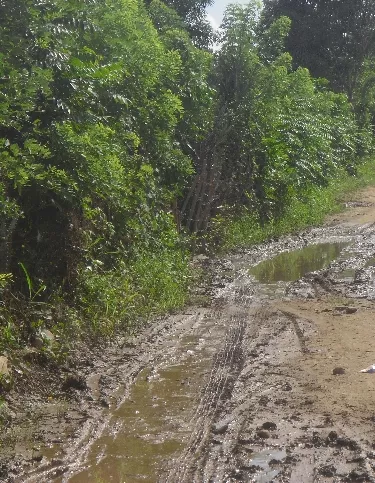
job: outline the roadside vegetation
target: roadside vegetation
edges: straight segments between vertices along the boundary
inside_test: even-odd
[[[373,31],[375,8],[359,1],[328,2],[333,10],[328,16],[326,2],[309,2],[309,12],[301,12],[303,2],[266,1],[263,11],[255,0],[245,6],[229,5],[220,32],[213,32],[204,15],[210,0],[106,0],[4,1],[0,7],[0,29],[2,42],[0,76],[0,355],[31,345],[53,357],[65,357],[74,341],[91,336],[101,339],[119,330],[132,331],[142,319],[181,307],[187,300],[191,278],[188,262],[194,250],[228,249],[253,243],[320,222],[327,213],[337,209],[342,192],[374,181],[374,151],[373,124],[375,112],[375,40],[364,32]],[[301,45],[319,41],[328,30],[331,37],[322,39],[321,56],[300,56]],[[299,17],[304,20],[305,36],[301,37]],[[352,54],[361,41],[361,56]],[[331,18],[335,28],[325,25]]]
[[[374,160],[371,158],[365,161],[358,168],[355,176],[351,175],[344,171],[339,172],[329,180],[328,186],[313,186],[288,204],[282,217],[269,220],[262,224],[258,217],[246,209],[232,219],[221,217],[212,220],[212,224],[216,229],[217,233],[213,235],[215,239],[220,240],[219,250],[228,250],[245,247],[287,234],[296,233],[307,227],[321,224],[327,215],[340,212],[352,193],[368,185],[375,185],[375,173]]]

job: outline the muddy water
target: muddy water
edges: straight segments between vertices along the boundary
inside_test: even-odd
[[[191,429],[189,425],[200,398],[203,382],[212,365],[213,352],[223,335],[223,330],[217,327],[217,322],[214,317],[209,317],[201,324],[197,333],[171,341],[171,346],[163,358],[155,363],[153,367],[145,369],[140,373],[132,387],[130,395],[120,406],[112,411],[111,422],[105,434],[95,442],[85,462],[85,467],[78,472],[61,480],[73,483],[102,482],[145,482],[170,481],[170,462],[176,460],[188,445]],[[253,267],[249,271],[260,283],[270,287],[277,281],[287,282],[297,280],[306,273],[324,268],[341,253],[348,243],[323,243],[309,246],[300,250],[280,254]],[[254,481],[269,482],[280,472],[269,464],[271,460],[281,461],[286,455],[283,450],[267,450],[253,454],[251,464],[262,469],[261,475]]]
[[[194,365],[185,367],[179,366],[171,367],[158,373],[159,381],[154,383],[148,380],[154,375],[149,371],[142,371],[133,389],[130,400],[123,404],[113,415],[114,434],[104,436],[97,441],[92,451],[88,462],[90,467],[76,476],[71,478],[71,482],[104,481],[144,481],[151,482],[156,480],[160,461],[171,456],[181,448],[182,441],[174,434],[172,439],[168,433],[168,426],[173,425],[172,419],[174,410],[177,421],[179,412],[183,412],[185,408],[190,402],[190,396],[181,383],[190,371],[194,372]]]
[[[251,463],[256,466],[262,469],[262,472],[260,476],[256,477],[255,481],[259,483],[267,483],[272,481],[274,477],[278,476],[279,470],[272,467],[271,461],[274,464],[282,461],[287,455],[284,450],[278,450],[268,449],[252,455]]]
[[[168,461],[182,452],[190,433],[186,421],[190,420],[192,412],[196,406],[202,380],[209,369],[212,358],[211,348],[206,343],[206,335],[210,334],[215,325],[215,320],[207,318],[205,326],[195,335],[190,335],[174,341],[176,346],[170,355],[166,354],[165,358],[150,369],[144,369],[139,375],[132,388],[129,398],[117,409],[112,414],[112,420],[107,433],[97,440],[93,446],[86,462],[86,469],[63,481],[74,483],[101,482],[153,482],[166,480],[167,476],[163,471]]]
[[[297,280],[307,273],[327,267],[329,263],[336,259],[348,243],[343,242],[337,243],[326,243],[311,245],[299,250],[282,253],[273,258],[266,260],[251,268],[249,271],[258,281],[264,284],[268,284],[280,281],[289,282]]]

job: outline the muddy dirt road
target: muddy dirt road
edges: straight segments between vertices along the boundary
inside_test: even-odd
[[[293,482],[297,483],[320,482],[375,481],[375,375],[359,371],[375,362],[375,188],[358,193],[344,213],[330,219],[324,227],[311,229],[296,236],[283,238],[219,260],[200,259],[197,263],[214,274],[211,287],[201,287],[198,295],[205,301],[204,306],[187,308],[183,313],[159,322],[131,343],[112,349],[107,366],[103,362],[87,371],[86,420],[79,419],[69,438],[40,449],[40,462],[33,461],[23,476],[15,476],[11,481],[39,482],[52,481],[77,483],[92,482]],[[103,411],[89,411],[99,400],[104,407]],[[61,419],[70,414],[68,407]]]

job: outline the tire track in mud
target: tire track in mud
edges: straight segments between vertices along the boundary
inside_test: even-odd
[[[292,346],[298,353],[307,353],[305,332],[308,328],[308,322],[292,314],[264,306],[256,307],[246,327],[244,338],[244,364],[238,376],[230,398],[225,401],[225,405],[221,409],[222,421],[231,421],[222,435],[211,434],[211,446],[207,448],[201,471],[193,481],[206,482],[259,481],[251,479],[257,467],[241,460],[242,447],[250,442],[254,444],[253,448],[262,445],[256,434],[257,429],[262,429],[262,425],[265,421],[269,421],[270,415],[261,417],[254,426],[254,422],[263,408],[263,403],[259,404],[267,395],[272,387],[281,394],[280,400],[290,388],[283,370],[279,370],[285,356],[279,341],[284,338],[284,346],[289,350]],[[275,450],[277,454],[282,450]],[[252,428],[249,434],[248,427]]]
[[[279,311],[288,319],[290,320],[293,325],[293,327],[297,336],[301,349],[302,353],[309,353],[310,351],[306,345],[307,340],[298,322],[300,318],[291,312],[286,311],[284,310]]]
[[[223,348],[214,356],[210,376],[201,396],[200,401],[191,420],[191,435],[188,444],[180,456],[174,463],[173,468],[170,472],[166,481],[168,483],[197,481],[192,473],[198,474],[200,470],[199,461],[199,456],[203,451],[219,406],[220,402],[230,397],[231,390],[229,382],[232,383],[233,372],[238,372],[235,366],[240,363],[241,355],[241,348],[246,322],[246,314],[238,314],[232,316],[229,320],[230,326],[226,334]]]

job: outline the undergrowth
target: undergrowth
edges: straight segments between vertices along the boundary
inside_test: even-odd
[[[175,249],[170,251],[164,250],[157,253],[146,252],[138,256],[134,262],[129,265],[122,263],[114,270],[102,273],[83,272],[79,301],[80,308],[85,320],[91,320],[90,329],[100,335],[109,335],[117,329],[124,329],[128,330],[137,325],[138,321],[150,316],[169,312],[182,306],[187,298],[189,280],[188,253],[181,249]]]
[[[313,187],[293,199],[286,209],[282,218],[272,220],[262,225],[258,217],[248,211],[244,211],[237,217],[230,219],[226,217],[216,217],[213,222],[210,238],[219,240],[219,250],[226,251],[236,248],[246,247],[269,239],[296,232],[304,228],[322,223],[326,216],[342,210],[343,203],[352,192],[368,185],[375,184],[375,161],[371,159],[360,165],[356,176],[351,176],[342,170],[332,179],[327,187]]]
[[[69,299],[61,294],[55,293],[43,303],[36,301],[31,295],[29,300],[12,293],[10,285],[5,299],[0,304],[0,354],[35,344],[35,340],[42,341],[43,346],[39,347],[48,358],[64,359],[78,340],[89,338],[93,341],[108,341],[117,333],[129,334],[139,326],[140,322],[152,316],[167,313],[177,309],[184,305],[189,292],[188,287],[190,283],[189,260],[188,252],[182,248],[175,247],[170,250],[163,250],[159,252],[144,252],[128,263],[121,261],[116,268],[108,271],[81,269],[80,279],[74,295]],[[52,342],[44,335],[47,329],[52,330],[54,338]],[[2,288],[5,293],[5,279]]]

